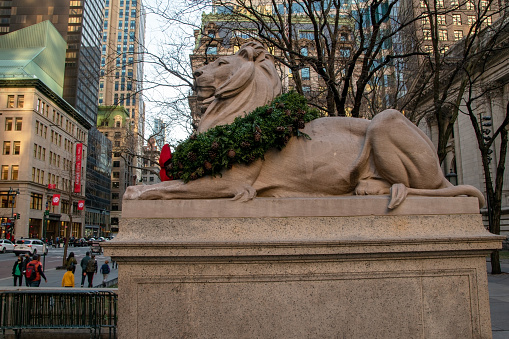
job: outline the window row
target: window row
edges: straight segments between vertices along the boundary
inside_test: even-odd
[[[6,165],[2,165],[1,168],[1,180],[18,180],[19,170],[19,165],[10,165],[12,166]]]
[[[470,1],[462,2],[460,4],[459,0],[450,0],[450,6],[453,7],[460,7],[463,5],[466,10],[475,10],[475,5],[474,1],[468,0]],[[478,2],[479,4],[479,8],[482,10],[486,10],[484,9],[490,10],[490,2],[486,0],[482,0]],[[429,5],[430,9],[434,8],[433,7],[433,2],[428,0],[421,0],[420,3],[420,7],[423,8],[428,8]],[[436,0],[436,8],[445,8],[445,5],[444,0]]]
[[[14,95],[8,95],[7,106],[7,108],[24,108],[24,95],[17,95],[17,101],[15,98],[16,96]]]
[[[463,23],[461,14],[453,14],[452,17],[452,24],[455,25],[462,25]],[[467,15],[467,20],[466,25],[467,23],[470,27],[476,24],[477,23],[477,19],[475,15]],[[436,20],[437,24],[442,26],[447,24],[446,23],[446,15],[437,15],[437,19]],[[492,24],[492,20],[491,16],[487,16],[487,17],[482,18],[484,26],[485,25],[490,25]],[[420,19],[423,26],[429,25],[430,23],[429,17],[424,17]]]
[[[17,131],[21,131],[22,129],[22,118],[20,117],[13,118],[11,117],[6,117],[5,120],[5,131],[13,131],[11,130]]]
[[[63,129],[72,136],[76,138],[81,141],[85,141],[86,137],[86,132],[80,128],[71,120],[67,118],[65,120],[65,128],[64,125],[64,114],[59,112],[55,109],[52,109],[52,115],[50,119],[50,105],[40,99],[37,100],[36,111],[52,121],[56,125]],[[45,138],[46,138],[46,131],[47,129],[42,122],[36,121],[36,134],[39,134]],[[44,136],[40,130],[42,128],[44,128]]]
[[[449,40],[448,39],[448,31],[445,29],[439,29],[438,32],[438,40],[445,41]],[[453,39],[454,41],[458,41],[462,39],[463,37],[463,31],[461,30],[454,30],[453,33]],[[431,30],[425,29],[424,28],[423,33],[424,40],[428,41],[432,40]]]
[[[12,141],[14,142],[8,141],[4,141],[3,146],[3,155],[19,155],[20,153],[20,146],[21,142],[19,141]],[[11,143],[12,145],[12,150],[11,147]]]

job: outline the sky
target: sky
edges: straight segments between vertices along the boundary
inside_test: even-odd
[[[168,0],[145,0],[144,3],[147,12],[146,21],[145,45],[148,52],[157,55],[161,55],[168,52],[171,48],[164,47],[167,43],[176,43],[180,38],[187,37],[187,42],[195,43],[189,39],[193,34],[193,27],[184,25],[178,25],[174,23],[169,24],[167,20],[158,15],[153,13],[153,8],[164,6],[169,6],[172,11],[185,4],[182,0],[172,1],[170,5],[166,4]],[[151,87],[147,82],[144,92],[146,107],[146,120],[145,137],[151,134],[151,129],[154,117],[161,117],[166,123],[170,120],[167,113],[168,109],[158,104],[150,101],[154,99],[160,101],[168,101],[178,95],[178,91],[165,87],[148,88]],[[162,76],[166,78],[157,82],[167,81],[171,83],[173,80],[164,72],[159,68],[150,63],[145,63],[144,68],[145,78],[151,80],[156,79]],[[172,142],[185,139],[189,134],[189,123],[186,128],[177,126],[173,126],[166,132],[167,138],[170,137]],[[178,16],[184,20],[192,20],[199,23],[200,13],[194,13],[190,15],[191,19]],[[192,49],[188,49],[181,53],[188,58],[188,55],[192,53]],[[169,11],[163,11],[168,15],[173,14]],[[189,87],[185,87],[185,92],[189,92]]]

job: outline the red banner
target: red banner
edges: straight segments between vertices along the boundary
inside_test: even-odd
[[[76,143],[76,158],[75,171],[74,192],[78,194],[81,190],[81,174],[82,154],[82,149],[83,145],[82,143],[78,143],[77,145]]]
[[[78,203],[78,210],[82,210],[84,209],[85,201],[83,200],[79,200]]]
[[[56,189],[56,184],[48,184],[48,189]]]
[[[58,206],[60,201],[60,194],[54,194],[52,198],[52,205],[54,206]]]

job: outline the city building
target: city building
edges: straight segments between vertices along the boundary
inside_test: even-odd
[[[122,197],[128,186],[136,185],[137,181],[142,180],[135,173],[135,157],[141,153],[137,153],[138,141],[134,126],[130,123],[131,121],[128,110],[121,106],[99,106],[98,123],[98,130],[113,143],[112,149],[111,192],[111,232],[115,233],[118,232],[119,219],[121,215],[122,207]]]
[[[151,137],[148,141],[147,145],[143,149],[143,160],[142,179],[142,183],[148,185],[156,184],[161,182],[159,175],[160,167],[158,163],[162,147],[159,147],[156,137]]]
[[[84,216],[78,202],[84,201],[86,176],[88,130],[92,127],[87,119],[62,98],[64,85],[64,69],[67,43],[49,20],[0,36],[0,58],[2,66],[0,70],[0,141],[2,152],[0,156],[1,175],[0,180],[0,211],[3,223],[1,236],[48,238],[65,237],[67,228],[76,238],[84,235]],[[13,232],[7,219],[14,223]],[[12,220],[14,214],[20,218]]]
[[[111,180],[112,164],[111,160],[112,152],[112,142],[94,126],[89,130],[88,141],[89,139],[88,148],[89,157],[87,163],[86,207],[85,232],[85,237],[111,236],[112,231],[110,221],[111,197]]]
[[[35,2],[28,0],[0,1],[0,35],[15,31],[47,20],[51,22],[66,42],[65,67],[64,82],[62,98],[77,110],[80,115],[92,126],[96,125],[99,88],[100,53],[100,33],[102,28],[104,1],[100,0],[85,1],[81,0],[44,0]],[[101,159],[87,159],[92,163],[99,162]],[[89,196],[91,202],[101,197]],[[90,173],[92,177],[100,176],[100,173]],[[94,171],[94,167],[88,167],[86,171]]]
[[[145,10],[141,0],[106,0],[103,14],[104,18],[101,33],[101,48],[100,75],[98,101],[102,115],[98,120],[98,127],[114,142],[111,202],[112,209],[111,222],[112,228],[118,227],[118,217],[121,211],[121,200],[126,187],[141,180],[141,160],[137,158],[143,154],[145,119],[145,107],[142,97],[143,66],[144,56],[143,48],[145,35]],[[117,120],[111,120],[111,124],[104,125],[104,118],[108,115],[107,110],[113,110],[114,114],[122,111],[121,127],[116,127]],[[130,153],[124,153],[127,144],[116,145],[120,140],[114,136],[120,134],[130,136],[128,148]],[[126,170],[126,177],[119,181],[119,170]],[[115,132],[107,131],[107,127],[115,129]],[[115,166],[120,163],[122,167]],[[118,183],[119,187],[115,187]]]
[[[155,118],[154,121],[153,131],[155,140],[155,144],[160,151],[166,142],[166,125],[163,120],[159,118]],[[151,143],[149,139],[149,144]]]

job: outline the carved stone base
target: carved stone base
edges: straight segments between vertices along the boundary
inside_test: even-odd
[[[475,198],[434,198],[410,197],[395,211],[387,211],[388,197],[348,197],[283,199],[259,198],[247,203],[218,200],[124,201],[119,235],[105,246],[105,253],[119,262],[119,334],[121,338],[437,338],[491,338],[491,331],[485,257],[492,249],[501,248],[502,237],[492,235],[484,229]]]

